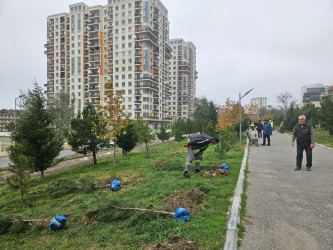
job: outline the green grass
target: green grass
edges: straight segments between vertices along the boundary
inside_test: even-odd
[[[53,232],[48,231],[48,223],[43,225],[33,222],[17,232],[12,231],[0,236],[0,244],[2,249],[45,249],[49,248],[56,249],[74,248],[83,249],[90,248],[97,249],[101,248],[112,249],[141,249],[167,240],[170,234],[177,234],[185,240],[191,239],[195,241],[199,247],[210,249],[221,249],[224,244],[223,240],[228,222],[228,209],[231,204],[230,198],[236,185],[244,151],[244,145],[233,149],[222,157],[214,151],[214,146],[210,146],[204,154],[202,165],[210,164],[215,161],[220,164],[227,162],[231,175],[223,178],[219,177],[207,178],[195,174],[192,166],[190,172],[191,178],[188,180],[183,178],[183,169],[187,152],[182,143],[173,142],[157,146],[150,149],[151,157],[147,160],[145,150],[132,152],[127,156],[118,156],[116,169],[111,168],[112,158],[99,161],[97,165],[90,164],[45,176],[44,182],[39,178],[30,179],[24,197],[25,201],[22,205],[19,200],[19,192],[11,190],[8,186],[0,187],[0,213],[28,219],[45,218],[53,218],[56,214],[68,216],[68,222],[64,230]],[[134,207],[175,212],[166,204],[166,200],[169,195],[193,189],[198,189],[205,193],[206,201],[201,205],[202,212],[195,214],[191,213],[191,222],[179,222],[175,219],[151,213],[119,210],[110,208],[111,204],[121,207]],[[59,198],[51,196],[46,192],[48,186],[53,181],[66,178],[76,181],[83,179],[92,181],[96,184],[106,183],[105,178],[118,177],[124,184],[119,192],[112,192],[108,187],[89,192],[82,192],[71,193]],[[97,222],[86,226],[87,216],[93,216]]]
[[[331,147],[333,148],[333,136],[329,134],[328,130],[315,130],[315,135],[316,143],[318,143],[326,146]]]

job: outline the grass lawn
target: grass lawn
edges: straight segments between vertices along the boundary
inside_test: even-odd
[[[236,185],[244,151],[244,145],[236,147],[222,157],[214,151],[214,146],[210,146],[204,153],[202,165],[208,165],[215,161],[220,165],[225,162],[229,165],[231,175],[223,177],[218,176],[207,178],[203,175],[212,169],[208,167],[202,167],[202,173],[198,175],[194,173],[193,165],[190,171],[191,179],[184,179],[183,172],[187,151],[183,146],[184,143],[170,142],[149,149],[152,157],[146,158],[145,150],[131,152],[128,156],[118,156],[116,169],[111,168],[112,158],[99,161],[97,165],[92,164],[78,167],[54,174],[46,175],[44,182],[39,178],[29,179],[25,196],[25,201],[22,205],[19,200],[19,191],[13,191],[7,186],[0,187],[0,224],[2,214],[25,219],[51,218],[57,215],[65,215],[68,219],[66,226],[63,230],[52,232],[48,230],[48,223],[32,222],[22,228],[12,226],[10,231],[0,236],[0,245],[2,249],[65,249],[69,248],[88,249],[141,249],[168,241],[168,236],[172,234],[178,234],[184,241],[192,239],[199,247],[209,249],[221,249],[224,244],[224,240],[228,219],[228,209],[231,204],[231,198]],[[175,219],[149,212],[116,209],[111,206],[127,208],[143,208],[171,212],[175,211],[173,201],[177,201],[177,197],[186,202],[184,208],[189,210],[191,218],[189,222],[179,222]],[[64,190],[60,185],[58,189],[51,189],[59,179],[67,179],[79,183],[80,179],[91,181],[96,185],[106,187],[97,189],[78,189],[70,191],[71,186]],[[122,183],[121,189],[114,193],[107,186],[114,178],[120,179]],[[60,191],[68,190],[68,194],[58,195],[56,190]],[[181,196],[186,192],[192,197]],[[85,183],[82,187],[88,187],[89,183]]]
[[[316,143],[318,143],[326,146],[331,147],[333,148],[333,136],[329,134],[328,130],[315,130],[315,135]]]

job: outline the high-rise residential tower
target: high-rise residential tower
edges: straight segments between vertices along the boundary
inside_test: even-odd
[[[81,111],[86,103],[97,103],[99,94],[103,99],[105,82],[111,81],[115,90],[123,92],[123,107],[125,111],[125,115],[133,119],[141,117],[148,121],[152,128],[156,128],[161,120],[170,121],[168,104],[171,98],[171,86],[168,79],[169,60],[172,50],[168,43],[169,32],[168,12],[160,0],[109,0],[107,5],[99,5],[90,7],[83,3],[73,4],[69,6],[71,12],[52,15],[47,18],[47,41],[45,54],[47,55],[47,78],[46,91],[48,98],[52,98],[56,94],[61,91],[69,92],[71,96],[75,98],[75,112]]]
[[[255,98],[252,98],[251,100],[251,104],[253,105],[257,105],[258,109],[265,108],[267,108],[267,97],[259,97]]]
[[[171,39],[170,44],[172,48],[172,57],[170,61],[169,68],[169,80],[171,84],[172,88],[172,94],[170,103],[170,114],[173,120],[180,118],[186,119],[190,118],[192,114],[194,109],[193,105],[196,92],[196,81],[198,72],[196,70],[196,49],[195,45],[191,42],[185,42],[183,39],[179,38],[177,39]]]

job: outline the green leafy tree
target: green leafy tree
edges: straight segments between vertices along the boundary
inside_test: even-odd
[[[178,119],[173,123],[172,128],[173,133],[175,134],[175,130],[176,132],[177,130],[181,132],[183,134],[187,133],[185,131],[186,124],[185,126],[185,120],[181,118]]]
[[[141,118],[140,118],[136,120],[136,128],[139,138],[139,142],[141,143],[145,143],[146,146],[147,156],[149,159],[149,144],[154,138],[155,140],[155,136],[151,129],[149,127],[148,123]]]
[[[185,122],[185,133],[189,135],[189,138],[192,136],[190,135],[196,132],[196,125],[192,119],[187,119]]]
[[[53,115],[54,116],[53,123],[56,129],[56,131],[59,137],[64,138],[70,129],[70,123],[72,119],[73,117],[74,119],[74,107],[73,103],[75,102],[75,99],[70,100],[70,94],[62,91],[57,94],[56,95],[54,99],[51,99],[48,105],[50,111]]]
[[[175,141],[180,142],[184,140],[183,134],[180,130],[176,129],[175,131],[174,129]]]
[[[329,130],[329,134],[332,135],[333,135],[333,96],[326,96],[322,98],[320,113],[320,116],[324,127],[325,127]]]
[[[314,105],[315,104],[309,103],[311,104],[307,104],[302,107],[300,113],[306,116],[307,123],[309,123],[313,125],[314,126],[318,124],[319,118],[319,108]]]
[[[11,145],[7,150],[9,154],[9,158],[11,162],[9,165],[9,170],[13,175],[10,177],[6,179],[7,183],[12,187],[15,188],[19,188],[20,192],[20,199],[22,203],[23,201],[24,189],[26,185],[26,182],[29,177],[29,171],[31,162],[30,161],[28,157],[23,154],[24,150],[23,146],[17,143],[15,145]]]
[[[169,140],[169,139],[171,136],[172,135],[168,132],[166,132],[166,129],[164,125],[164,122],[161,122],[160,131],[161,132],[156,132],[156,134],[159,140],[161,140],[163,143],[165,140]]]
[[[16,130],[11,135],[12,140],[22,145],[22,154],[29,158],[32,162],[31,167],[33,171],[39,171],[41,174],[41,178],[44,179],[44,171],[53,165],[55,157],[58,156],[63,147],[63,140],[58,137],[52,123],[52,115],[47,108],[47,103],[42,90],[35,81],[33,90],[29,90],[24,96],[24,102],[23,106],[25,111],[21,115],[17,122]]]
[[[197,126],[197,130],[201,133],[203,133],[207,124],[211,122],[214,126],[215,127],[217,123],[218,111],[218,107],[213,101],[209,101],[206,97],[201,97],[203,98],[195,98],[194,103],[194,111],[192,117]]]
[[[6,130],[10,132],[13,132],[15,129],[15,122],[11,122],[6,126]]]
[[[71,129],[68,134],[67,139],[68,139],[68,143],[72,146],[72,150],[79,153],[86,154],[89,152],[93,153],[94,164],[97,164],[96,154],[99,149],[106,146],[108,144],[108,140],[100,139],[99,134],[101,129],[101,125],[99,123],[99,117],[94,106],[90,103],[84,107],[82,114],[78,114],[77,118],[73,118],[71,121]]]
[[[300,115],[300,111],[298,107],[294,107],[294,105],[291,105],[289,109],[288,109],[286,113],[286,117],[284,121],[284,128],[287,130],[292,131],[292,130],[297,123],[298,121],[298,116]]]
[[[134,149],[138,142],[138,137],[134,122],[132,121],[130,121],[127,127],[123,128],[122,129],[117,137],[116,142],[119,147],[124,151],[122,152],[126,154],[129,152],[133,149]]]

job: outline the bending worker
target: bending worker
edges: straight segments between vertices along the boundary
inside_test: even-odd
[[[201,162],[203,152],[207,149],[210,144],[210,143],[215,144],[219,143],[219,139],[215,137],[211,137],[206,135],[195,135],[190,138],[190,142],[184,146],[189,148],[188,149],[187,158],[186,160],[184,176],[186,178],[190,178],[190,176],[188,172],[192,163],[192,162],[194,158],[195,166],[195,172],[198,173],[200,172],[200,160]]]

